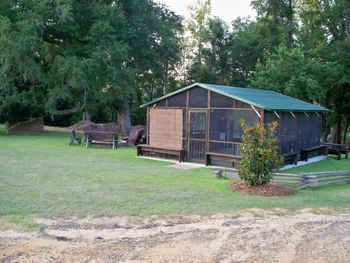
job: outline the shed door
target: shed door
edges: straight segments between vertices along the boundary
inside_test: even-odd
[[[189,111],[189,136],[188,134],[189,141],[188,150],[189,148],[188,155],[189,161],[200,162],[204,162],[205,158],[206,147],[207,133],[207,111]]]

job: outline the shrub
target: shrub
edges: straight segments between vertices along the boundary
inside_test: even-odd
[[[275,136],[276,131],[278,126],[278,122],[271,122],[265,127],[264,123],[260,122],[252,126],[247,125],[242,119],[241,121],[241,126],[243,130],[241,152],[243,158],[238,171],[240,178],[248,183],[249,185],[254,186],[269,183],[272,177],[272,173],[276,171],[279,166],[283,163],[283,158],[278,156],[278,142]]]

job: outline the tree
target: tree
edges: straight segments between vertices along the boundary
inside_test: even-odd
[[[350,73],[349,69],[350,63],[350,5],[349,1],[343,0],[336,1],[326,0],[302,0],[299,4],[301,22],[302,22],[300,38],[302,46],[308,56],[315,58],[321,61],[337,64],[338,76],[330,86],[331,89],[327,95],[328,101],[327,106],[332,109],[331,120],[331,141],[339,143],[345,142],[346,134],[350,121],[349,111]],[[320,78],[324,75],[320,74]]]
[[[190,48],[187,49],[190,53],[186,55],[186,59],[190,61],[190,65],[187,79],[188,78],[190,82],[197,81],[203,81],[203,83],[207,79],[208,68],[203,61],[203,50],[205,46],[205,42],[204,35],[207,28],[211,12],[211,0],[197,0],[195,4],[189,7],[190,13],[190,17],[187,21],[186,26],[187,32],[189,32],[190,36],[187,40],[188,44]]]
[[[151,97],[157,96],[164,92],[168,92],[168,80],[170,75],[175,71],[175,67],[180,60],[181,44],[180,46],[182,27],[181,18],[173,12],[169,11],[164,5],[158,4],[148,0],[139,1],[135,0],[129,1],[124,0],[118,2],[123,10],[130,31],[127,36],[127,42],[129,46],[129,59],[127,62],[128,67],[132,68],[135,76],[135,81],[134,81],[136,96],[122,97],[123,107],[118,110],[118,117],[128,123],[125,126],[129,127],[131,123],[130,116],[130,112],[131,104],[136,103],[138,104]],[[138,105],[131,110],[138,112]]]
[[[130,113],[133,101],[142,98],[144,91],[144,76],[151,73],[154,81],[161,80],[167,88],[168,78],[179,59],[181,31],[182,27],[180,18],[164,6],[148,0],[136,1],[87,1],[78,0],[58,1],[44,0],[40,1],[24,0],[19,2],[2,1],[0,13],[0,119],[14,122],[33,117],[47,115],[70,115],[76,113],[83,113],[84,118],[91,116],[93,120],[114,121],[118,118],[126,134],[131,126]]]
[[[275,137],[275,133],[277,129],[278,123],[276,122],[269,123],[266,128],[264,122],[259,122],[252,126],[247,125],[242,119],[241,124],[243,130],[241,151],[242,159],[238,172],[241,179],[245,181],[251,186],[266,184],[268,184],[272,178],[272,173],[276,171],[279,166],[283,163],[283,158],[278,156],[278,148],[277,146],[278,142]]]
[[[294,42],[294,33],[296,32],[295,13],[295,5],[293,0],[253,0],[252,5],[257,12],[259,21],[265,24],[265,28],[269,31],[269,37],[271,40],[272,47],[277,47],[283,42],[288,49],[292,47]]]

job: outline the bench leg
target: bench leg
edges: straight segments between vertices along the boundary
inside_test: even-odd
[[[142,156],[142,154],[141,147],[137,147],[137,156]]]
[[[113,135],[113,140],[112,149],[115,150],[116,148],[116,144],[115,135]]]
[[[208,155],[206,155],[206,166],[209,166],[210,164],[210,156]]]
[[[345,155],[345,159],[348,159],[349,157],[349,152],[346,152]]]
[[[86,143],[86,148],[89,148],[90,144],[89,146],[90,143],[89,142],[89,137],[87,134]]]

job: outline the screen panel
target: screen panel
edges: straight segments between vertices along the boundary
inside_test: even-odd
[[[187,99],[186,92],[183,92],[168,98],[168,107],[186,107],[186,101]]]
[[[210,106],[216,108],[233,108],[234,106],[234,99],[230,98],[226,96],[224,96],[215,92],[211,92],[210,102]]]
[[[236,142],[241,142],[242,130],[240,122],[242,118],[249,126],[253,124],[260,120],[254,110],[242,110],[234,109],[230,110],[226,109],[212,109],[210,112],[210,129],[209,140],[221,141]]]
[[[208,106],[208,90],[201,88],[193,88],[189,90],[189,107],[194,108],[207,108]]]

